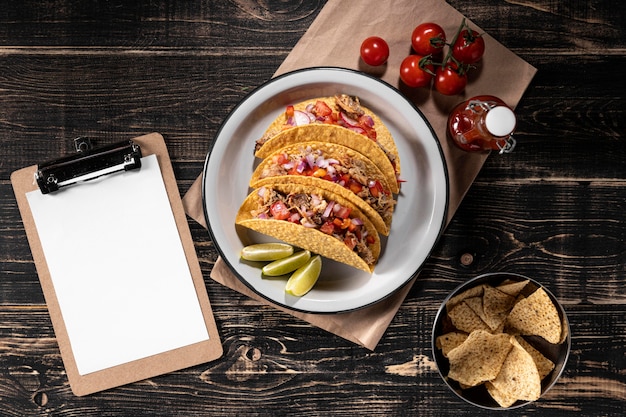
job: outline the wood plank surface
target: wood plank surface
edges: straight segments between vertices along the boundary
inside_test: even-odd
[[[145,2],[54,0],[46,3],[28,0],[3,5],[0,11],[0,416],[288,416],[485,416],[493,414],[464,403],[448,390],[436,370],[431,349],[430,331],[439,304],[452,289],[477,274],[498,271],[522,273],[545,283],[564,305],[572,327],[572,351],[563,377],[543,399],[507,415],[618,416],[626,415],[626,214],[626,87],[622,73],[626,63],[626,3],[618,1],[448,0],[451,5],[539,70],[518,106],[517,148],[512,154],[490,156],[378,346],[372,352],[215,283],[208,277],[218,253],[206,230],[193,221],[189,223],[226,354],[220,360],[85,397],[75,397],[70,390],[9,178],[12,171],[70,151],[74,136],[88,136],[107,141],[156,131],[165,135],[181,193],[185,193],[202,170],[210,143],[228,112],[253,89],[269,79],[324,6],[325,1],[236,0],[179,2],[164,0]],[[464,253],[474,256],[471,265],[460,262]]]

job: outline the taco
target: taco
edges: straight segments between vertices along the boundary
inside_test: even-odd
[[[366,157],[358,152],[340,145],[326,142],[303,142],[283,147],[266,158],[257,166],[250,180],[250,187],[255,188],[272,183],[287,182],[309,185],[325,189],[343,196],[369,217],[379,233],[388,236],[395,205],[395,200],[386,179],[380,170]]]
[[[321,189],[306,185],[286,183],[267,185],[252,191],[243,202],[237,214],[235,224],[242,226],[320,255],[371,273],[374,268],[380,254],[380,238],[372,223],[361,211],[340,195]]]
[[[332,125],[341,127],[348,131],[353,132],[364,138],[368,139],[378,147],[390,162],[396,174],[396,180],[400,175],[400,159],[396,144],[391,133],[380,118],[370,109],[360,104],[359,98],[343,94],[338,94],[334,96],[314,98],[292,105],[287,106],[285,112],[278,116],[270,125],[261,138],[256,141],[255,148],[255,155],[260,156],[259,151],[264,144],[282,132],[295,127],[314,125]],[[272,152],[267,150],[266,154]]]
[[[264,159],[268,157],[273,153],[286,146],[310,141],[331,143],[341,145],[358,152],[370,159],[382,173],[392,193],[397,194],[399,191],[398,179],[394,167],[379,146],[374,142],[359,134],[338,126],[333,125],[315,124],[310,124],[283,131],[266,142],[257,152],[255,156]]]

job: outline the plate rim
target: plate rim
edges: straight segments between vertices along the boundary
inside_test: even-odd
[[[421,272],[441,238],[446,227],[450,203],[450,178],[445,155],[439,138],[430,122],[419,108],[412,102],[397,88],[384,80],[372,75],[355,69],[333,66],[313,66],[293,70],[271,78],[250,91],[231,109],[218,128],[208,149],[203,168],[201,180],[201,197],[204,217],[209,235],[219,254],[222,259],[236,278],[255,294],[268,302],[281,308],[296,312],[319,315],[326,314],[332,315],[360,310],[381,302],[391,297],[407,285]],[[286,78],[305,72],[313,71],[336,71],[345,72],[358,76],[366,77],[379,83],[383,86],[392,90],[402,98],[421,118],[431,133],[442,162],[442,167],[445,180],[445,199],[442,218],[436,237],[419,267],[393,290],[373,300],[359,306],[334,310],[322,311],[300,308],[282,303],[273,299],[259,291],[241,275],[229,261],[215,235],[207,209],[206,179],[209,161],[219,137],[222,131],[239,108],[261,90]]]

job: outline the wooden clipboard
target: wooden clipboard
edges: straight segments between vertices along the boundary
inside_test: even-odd
[[[78,370],[67,329],[62,314],[44,252],[26,194],[39,188],[33,179],[38,166],[31,166],[14,172],[11,176],[11,180],[40,281],[71,388],[75,395],[82,396],[156,376],[214,360],[222,356],[223,351],[210,303],[176,182],[175,176],[163,137],[157,132],[132,139],[140,145],[143,156],[156,155],[174,217],[200,306],[209,337],[206,340],[90,373],[81,375]]]

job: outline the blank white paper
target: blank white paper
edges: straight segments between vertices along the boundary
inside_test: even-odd
[[[70,341],[79,374],[83,375],[210,339],[176,225],[156,156],[143,157],[140,170],[117,173],[65,188],[57,192],[45,195],[38,190],[28,193],[27,197],[35,222]]]

